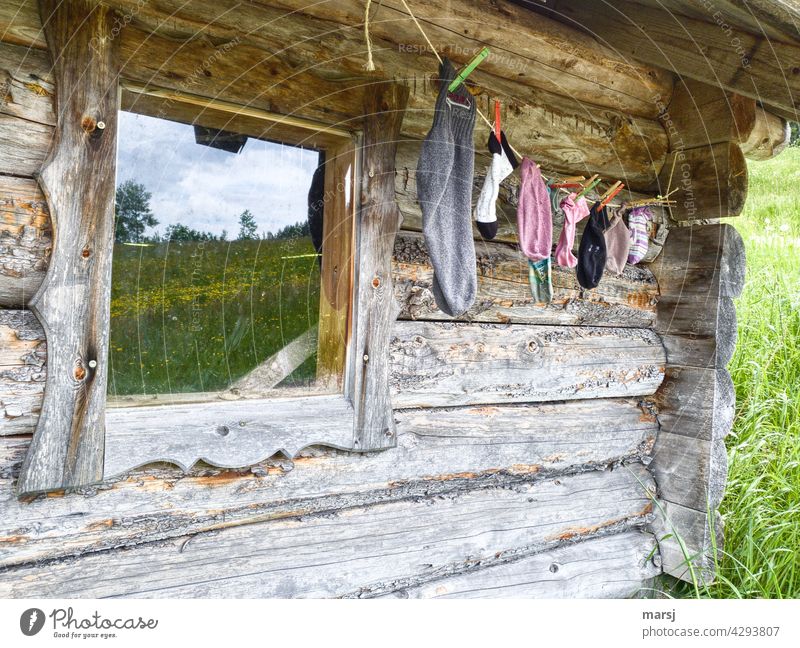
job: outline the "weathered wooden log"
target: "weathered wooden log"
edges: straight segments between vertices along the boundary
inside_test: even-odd
[[[731,298],[739,295],[744,281],[744,248],[740,237],[729,224],[674,229],[660,259],[652,267],[662,293],[655,328],[662,336],[667,352],[667,369],[664,381],[654,397],[661,427],[650,466],[659,486],[659,498],[676,511],[676,519],[664,521],[663,537],[674,528],[675,534],[661,542],[665,571],[680,578],[690,579],[700,573],[705,581],[713,577],[713,547],[722,547],[721,537],[714,538],[716,510],[723,496],[727,477],[727,458],[724,439],[733,424],[735,397],[732,380],[725,367],[733,353],[736,337],[735,311]],[[690,570],[683,551],[686,546],[692,547]]]
[[[46,50],[46,43],[36,0],[10,0],[0,5],[0,40],[7,43]]]
[[[676,83],[671,99],[664,106],[661,118],[668,136],[671,151],[681,150],[727,142],[734,142],[742,144],[748,140],[755,126],[756,120],[756,103],[755,99],[727,91],[718,85],[712,85],[691,79],[683,79]]]
[[[486,78],[511,79],[517,84],[571,97],[576,102],[612,108],[633,115],[655,118],[657,110],[650,98],[656,93],[669,96],[672,83],[670,76],[646,64],[635,64],[618,56],[616,52],[573,28],[534,15],[508,1],[488,5],[474,0],[453,4],[438,0],[413,8],[433,42],[456,63],[467,63],[481,46],[488,44],[493,52],[474,76],[481,85]],[[236,38],[272,52],[285,51],[291,58],[316,67],[325,75],[364,74],[363,65],[367,53],[363,37],[364,7],[358,0],[342,0],[312,4],[287,0],[267,4],[243,5],[230,1],[196,1],[189,7],[175,0],[143,4],[134,0],[113,0],[109,3],[144,28],[178,38],[195,37],[199,31],[215,39]],[[419,29],[399,1],[383,2],[371,13],[370,30],[376,67],[388,77],[404,77],[418,70],[412,59],[419,59],[435,70],[435,59]],[[513,48],[508,47],[507,24],[514,23],[518,38]],[[324,40],[329,61],[320,61],[317,43]]]
[[[519,483],[513,488],[454,489],[444,497],[413,498],[350,508],[341,504],[319,516],[296,509],[286,517],[130,547],[124,552],[105,552],[7,569],[0,581],[0,596],[10,598],[138,596],[142,597],[235,596],[244,597],[379,596],[429,583],[480,567],[485,568],[532,556],[558,546],[639,528],[653,518],[652,480],[644,467],[636,463],[627,470],[596,471],[544,481]]]
[[[229,11],[210,3],[193,3],[191,12],[182,7],[152,9],[151,3],[111,2],[125,12],[125,25],[120,34],[125,79],[182,92],[191,92],[346,127],[360,116],[362,87],[376,78],[363,72],[363,34],[359,27],[320,20],[305,13],[289,13],[272,7],[239,5]],[[655,119],[657,107],[649,98],[651,84],[666,98],[671,92],[671,80],[656,71],[613,60],[613,54],[575,31],[567,29],[572,42],[546,46],[559,54],[551,63],[564,71],[548,83],[553,92],[528,85],[530,75],[483,73],[484,66],[472,76],[481,102],[500,96],[505,101],[504,127],[520,148],[543,164],[562,172],[597,172],[624,178],[628,185],[648,185],[664,161],[667,137]],[[421,139],[430,127],[436,90],[430,80],[436,73],[435,59],[422,56],[405,40],[401,48],[394,42],[376,40],[375,48],[387,59],[384,74],[414,87],[403,129],[404,135]],[[614,88],[582,68],[588,64],[614,67]],[[605,52],[600,58],[580,55],[584,47]],[[627,83],[640,87],[640,100],[623,88]],[[318,42],[325,39],[327,60],[320,61]],[[485,139],[485,129],[480,121],[475,128],[479,140]],[[33,33],[40,25],[38,18],[22,31]],[[510,63],[506,56],[491,58],[501,67]],[[619,98],[605,105],[607,95],[619,92]],[[529,13],[508,5],[525,20]],[[547,21],[559,33],[566,29],[560,24]],[[400,21],[416,29],[404,13]],[[26,10],[16,20],[31,20]],[[576,73],[574,89],[566,80]],[[471,58],[472,54],[464,49],[459,58]],[[218,81],[222,77],[227,81],[221,93]],[[543,69],[538,65],[529,65],[528,71]],[[200,16],[214,16],[205,23]],[[25,44],[40,46],[39,40]],[[197,38],[199,32],[209,39]]]
[[[707,221],[717,222],[721,218],[738,216],[742,211],[747,193],[748,177],[746,162],[739,145],[733,141],[670,152],[659,176],[657,185],[652,188],[662,193],[677,189],[670,197],[678,203],[672,207],[672,215],[675,221],[685,225]]]
[[[545,479],[567,473],[644,460],[651,451],[658,426],[649,406],[626,398],[531,405],[507,405],[445,409],[396,411],[398,446],[386,452],[361,454],[322,448],[308,448],[292,461],[278,456],[249,468],[230,470],[198,465],[187,476],[171,466],[154,465],[119,478],[108,479],[102,486],[70,495],[71,505],[66,509],[61,498],[49,496],[20,502],[11,490],[30,440],[25,437],[0,437],[0,566],[94,552],[261,520],[277,519],[297,511],[312,515],[339,508],[421,496],[435,497],[454,490],[491,486],[509,486],[519,481]],[[111,427],[109,448],[127,449]],[[112,470],[117,460],[110,455],[107,463]],[[588,415],[596,425],[586,426]]]
[[[395,200],[394,181],[394,163],[398,138],[408,97],[408,88],[392,83],[377,83],[367,90],[364,106],[364,130],[361,160],[361,194],[357,230],[359,283],[354,297],[357,319],[353,338],[355,365],[351,396],[355,409],[355,447],[364,451],[391,447],[396,444],[396,434],[392,417],[389,384],[390,361],[387,346],[398,312],[398,306],[394,298],[391,262],[395,238],[400,226],[401,215]]]
[[[46,345],[44,332],[32,313],[25,311],[15,311],[0,309],[0,339],[2,343],[0,350],[0,411],[3,415],[0,419],[0,436],[32,433],[38,420],[44,389],[46,374]]]
[[[54,54],[58,123],[53,148],[39,175],[58,237],[43,284],[28,304],[44,327],[48,341],[48,383],[34,437],[17,483],[18,492],[22,494],[95,482],[102,477],[110,293],[116,141],[118,71],[112,12],[86,3],[72,3],[67,7],[54,0],[41,0],[40,6],[49,47]]]
[[[554,300],[550,305],[536,304],[530,292],[527,260],[516,247],[501,243],[476,242],[478,292],[475,305],[459,321],[573,325],[604,325],[648,328],[654,324],[659,287],[650,271],[644,267],[628,266],[620,277],[607,273],[596,290],[583,291],[577,282],[574,270],[553,265]],[[400,305],[400,319],[448,320],[452,319],[437,308],[431,289],[433,273],[422,234],[402,231],[395,242],[393,270],[396,298]]]
[[[586,0],[559,0],[546,8],[547,15],[558,17],[574,25],[583,25],[604,42],[612,43],[621,53],[691,78],[753,98],[770,107],[771,111],[788,119],[794,119],[800,109],[800,76],[794,71],[800,58],[800,47],[795,42],[770,41],[759,29],[758,35],[717,24],[717,18],[710,12],[704,20],[672,15],[664,7],[648,7],[626,0],[615,2],[613,6]]]
[[[789,145],[791,138],[791,129],[787,120],[768,112],[759,106],[756,110],[756,117],[754,126],[747,140],[741,143],[741,148],[746,158],[756,160],[764,160],[772,158],[779,154]]]
[[[649,528],[654,534],[658,543],[663,572],[691,583],[696,583],[701,586],[712,582],[715,577],[715,565],[721,560],[724,543],[723,523],[720,514],[715,511],[709,516],[703,512],[668,501],[656,501],[654,519]]]
[[[640,0],[640,4],[662,7],[677,15],[679,21],[681,16],[687,16],[701,21],[712,22],[721,17],[725,24],[759,35],[763,34],[769,38],[791,43],[796,40],[797,26],[800,22],[800,9],[796,4],[766,0],[748,0],[746,4],[736,0],[715,0],[713,7],[702,0]]]
[[[53,136],[53,127],[6,114],[0,114],[0,174],[28,177],[38,173],[50,147]]]
[[[23,307],[40,287],[48,265],[52,243],[52,232],[47,203],[36,181],[31,178],[19,178],[0,175],[0,307]]]
[[[400,321],[396,324],[391,342],[392,368],[390,379],[395,407],[431,407],[489,403],[549,401],[621,396],[652,395],[662,382],[666,357],[658,335],[647,329],[590,327],[561,327]]]
[[[0,78],[6,82],[1,87],[3,92],[0,98],[0,114],[14,116],[46,125],[54,126],[56,122],[53,104],[55,89],[52,82],[51,65],[48,53],[0,42]]]
[[[435,598],[483,599],[488,598],[552,598],[563,599],[590,598],[631,598],[642,594],[643,585],[647,580],[660,574],[660,559],[653,534],[637,531],[628,531],[622,533],[568,545],[513,562],[450,576],[411,588],[406,588],[392,593],[391,597],[420,599]],[[587,564],[593,565],[587,572]]]

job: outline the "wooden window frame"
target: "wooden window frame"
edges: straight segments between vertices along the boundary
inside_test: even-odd
[[[39,176],[53,222],[54,242],[49,269],[30,307],[42,324],[48,341],[47,379],[40,417],[17,483],[18,496],[90,485],[153,461],[169,461],[187,470],[198,460],[229,468],[251,466],[279,451],[291,457],[303,447],[320,444],[348,450],[371,451],[395,446],[396,438],[389,394],[389,336],[397,311],[391,280],[391,254],[401,218],[394,197],[394,157],[408,90],[398,84],[381,81],[362,87],[364,112],[354,123],[353,132],[217,101],[213,107],[238,112],[242,117],[274,120],[277,135],[299,142],[293,134],[311,132],[336,144],[334,159],[351,155],[353,183],[352,217],[339,213],[336,220],[325,218],[326,235],[340,242],[323,270],[331,297],[320,313],[333,323],[324,327],[324,336],[346,335],[346,349],[320,359],[332,376],[342,375],[336,394],[105,409],[106,402],[117,125],[117,115],[124,91],[119,82],[120,66],[112,12],[103,7],[78,11],[55,0],[40,0],[47,42],[53,56],[58,121],[51,150]],[[209,100],[181,93],[181,101],[209,104]],[[326,189],[343,170],[334,163]]]

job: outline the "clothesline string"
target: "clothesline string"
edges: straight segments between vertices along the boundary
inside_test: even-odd
[[[422,26],[417,19],[410,7],[405,0],[401,0],[402,3],[406,10],[425,40],[428,46],[434,54],[441,65],[443,61],[440,55],[430,40]],[[492,130],[494,126],[477,106],[476,107],[477,113],[489,128]],[[523,157],[509,142],[509,146],[514,153],[519,157]]]
[[[406,0],[401,0],[402,4],[420,32],[430,49],[434,54],[440,64],[444,61],[436,49],[422,26],[416,17]],[[494,126],[476,105],[476,109],[477,113],[489,128],[490,130],[494,130]],[[525,157],[508,142],[508,146],[518,158]],[[609,202],[608,207],[620,207],[621,204]],[[542,174],[546,182],[550,183],[553,180]],[[565,189],[556,189],[556,191],[561,190],[568,194],[571,193]],[[541,166],[537,163],[537,167]]]

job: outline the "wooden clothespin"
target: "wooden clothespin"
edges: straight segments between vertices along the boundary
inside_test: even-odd
[[[499,100],[495,100],[494,104],[495,116],[494,128],[495,136],[498,142],[501,142],[501,108]]]
[[[600,199],[600,207],[601,209],[607,205],[625,186],[621,181],[617,181],[606,191]]]
[[[475,69],[479,64],[489,56],[490,50],[485,46],[464,68],[453,80],[448,87],[448,91],[451,92],[455,91],[467,78]]]
[[[549,184],[550,188],[576,188],[583,187],[582,181],[586,180],[584,176],[569,176],[556,181]]]
[[[587,192],[596,186],[601,180],[598,176],[600,174],[594,174],[583,184],[584,188],[577,196],[577,198],[584,196]]]

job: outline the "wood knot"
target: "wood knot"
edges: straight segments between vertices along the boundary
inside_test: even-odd
[[[84,116],[81,122],[81,128],[87,133],[93,133],[97,126],[96,120],[92,117],[87,115],[88,116]]]
[[[80,364],[74,368],[74,376],[75,380],[79,381],[83,381],[85,378],[87,373],[85,368]]]
[[[91,253],[87,245],[82,251],[81,256],[85,259],[89,257]]]
[[[375,276],[372,281],[372,285],[375,289],[379,288],[381,284],[381,279],[377,276]]]

